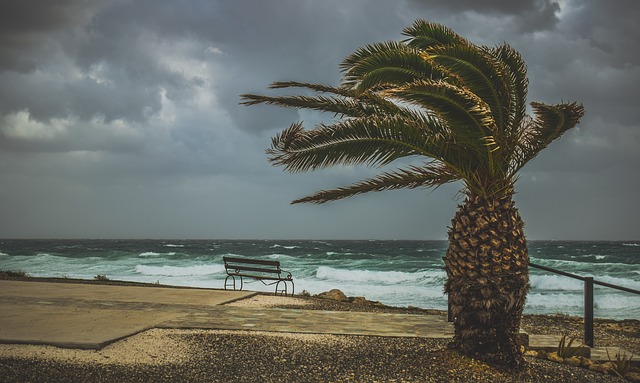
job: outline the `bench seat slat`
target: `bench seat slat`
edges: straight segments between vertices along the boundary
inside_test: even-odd
[[[249,259],[245,258],[227,257],[223,257],[224,262],[227,263],[251,264],[256,264],[274,266],[278,266],[279,268],[280,263],[279,261],[273,260],[267,260]]]
[[[262,279],[267,280],[292,280],[292,278],[280,277],[259,276],[258,276],[246,274],[232,274],[235,276],[245,277]]]
[[[231,264],[230,264],[226,266],[227,270],[250,271],[256,272],[269,273],[280,274],[282,271],[278,269],[269,269],[253,267],[249,267]]]

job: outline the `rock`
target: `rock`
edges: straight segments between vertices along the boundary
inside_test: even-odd
[[[580,358],[581,362],[580,366],[586,368],[595,363],[594,361],[588,358],[580,356],[577,357]]]
[[[528,350],[524,352],[524,356],[531,357],[538,357],[539,354],[538,351],[534,350]]]
[[[552,352],[547,355],[547,359],[558,363],[564,363],[564,358],[558,356],[556,352]]]
[[[344,302],[345,301],[349,301],[347,297],[341,290],[337,289],[332,289],[332,290],[318,294],[318,297],[325,299],[327,299]]]
[[[574,357],[565,358],[564,361],[566,364],[571,366],[578,367],[580,366],[582,362],[579,357],[573,356]]]
[[[630,372],[624,375],[625,379],[635,383],[640,383],[640,373],[634,372]]]
[[[541,359],[547,359],[547,355],[548,355],[547,351],[543,350],[539,350],[538,353],[537,357]]]
[[[367,305],[371,303],[363,297],[359,296],[354,298],[353,299],[351,302],[352,304],[357,305]]]
[[[593,364],[589,366],[589,370],[601,373],[609,373],[609,372],[612,368],[610,364],[611,363],[601,363],[603,364],[597,363],[593,363]]]

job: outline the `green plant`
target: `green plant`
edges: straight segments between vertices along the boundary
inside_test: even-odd
[[[94,277],[94,280],[99,281],[109,281],[109,278],[105,275],[104,275],[99,274]]]
[[[557,356],[564,358],[569,358],[577,355],[582,347],[584,346],[584,343],[576,347],[571,347],[575,339],[566,337],[566,335],[563,335],[559,343],[557,351]]]
[[[624,377],[629,371],[631,367],[631,359],[633,358],[633,354],[627,358],[626,352],[621,355],[618,351],[615,356],[615,360],[611,359],[608,348],[606,348],[607,356],[612,367],[611,371],[620,377],[624,378]]]

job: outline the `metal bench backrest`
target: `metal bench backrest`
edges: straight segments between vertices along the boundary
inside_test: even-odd
[[[278,274],[282,273],[279,261],[271,260],[262,260],[242,258],[232,257],[223,257],[227,273],[236,273],[250,271],[248,272],[265,273]]]

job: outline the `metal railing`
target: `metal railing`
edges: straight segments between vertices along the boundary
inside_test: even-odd
[[[596,280],[592,277],[585,277],[533,263],[529,263],[530,266],[542,270],[580,280],[584,282],[584,344],[590,347],[594,347],[594,285],[598,285],[640,295],[640,291],[633,289]],[[452,323],[454,319],[451,313],[450,301],[448,303],[448,321]]]
[[[529,263],[529,266],[542,270],[580,280],[584,282],[584,344],[590,347],[594,347],[594,285],[598,285],[615,289],[640,295],[640,291],[633,289],[596,280],[592,277],[585,277],[555,269],[545,266]]]

